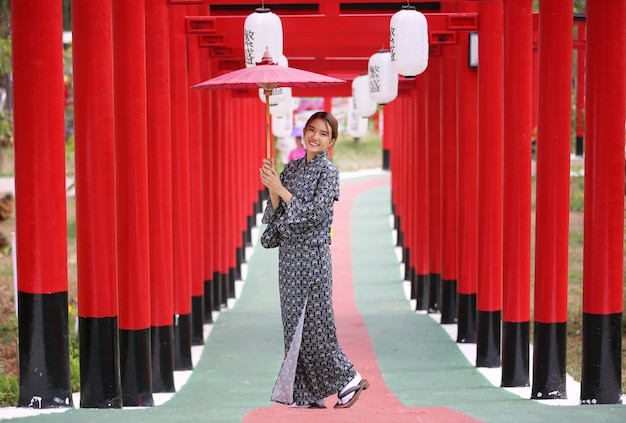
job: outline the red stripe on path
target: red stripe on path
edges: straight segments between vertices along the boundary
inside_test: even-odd
[[[272,407],[251,410],[242,421],[246,423],[283,423],[319,423],[384,422],[405,423],[425,422],[452,423],[476,422],[476,420],[445,407],[405,407],[387,387],[380,371],[364,320],[358,312],[354,297],[351,256],[350,251],[350,219],[354,200],[359,194],[383,184],[389,184],[389,176],[346,184],[342,184],[340,201],[335,205],[334,234],[332,247],[333,271],[333,298],[338,336],[343,349],[363,378],[370,382],[370,388],[362,392],[357,403],[349,409],[333,409],[336,402],[336,395],[326,399],[327,409],[296,409],[275,403]],[[272,388],[268,386],[268,398]]]

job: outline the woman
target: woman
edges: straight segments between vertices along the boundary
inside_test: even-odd
[[[325,398],[337,392],[338,398],[335,408],[349,408],[357,401],[362,391],[369,387],[368,381],[363,379],[343,352],[337,339],[332,302],[332,265],[329,245],[334,203],[339,197],[339,172],[328,158],[327,149],[335,144],[338,136],[338,124],[334,116],[326,112],[317,112],[310,117],[305,126],[303,136],[306,152],[306,157],[289,162],[279,177],[270,159],[264,159],[260,172],[261,181],[268,188],[270,197],[262,220],[268,225],[261,238],[262,245],[267,248],[279,247],[279,289],[284,336],[285,356],[272,396],[273,401],[298,407],[325,408]]]

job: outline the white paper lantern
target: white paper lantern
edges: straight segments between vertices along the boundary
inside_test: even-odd
[[[354,103],[354,98],[348,98],[348,109],[346,127],[346,131],[351,137],[356,138],[361,138],[367,134],[369,118],[361,116],[355,112]]]
[[[293,102],[292,91],[291,87],[283,87],[281,95],[283,96],[283,99],[276,104],[272,105],[270,100],[270,113],[273,115],[285,115],[290,114],[293,110]]]
[[[290,136],[293,130],[293,120],[291,114],[287,115],[272,115],[271,123],[273,135],[280,138],[284,138]]]
[[[288,92],[288,87],[278,87],[273,89],[269,98],[269,102],[270,106],[274,106],[287,98]],[[266,103],[266,98],[264,93],[264,89],[259,88],[259,97],[263,103]]]
[[[354,111],[358,116],[369,117],[375,113],[377,109],[377,103],[370,97],[369,90],[369,79],[367,74],[356,77],[352,83],[352,95],[354,106]]]
[[[276,105],[280,102],[286,99],[291,91],[283,87],[276,87],[272,92],[269,98],[270,102],[270,105]],[[286,67],[288,66],[288,60],[283,54],[278,61],[278,65]],[[264,104],[266,100],[263,88],[259,88],[259,97]]]
[[[257,8],[255,12],[247,16],[244,23],[244,51],[246,67],[255,66],[257,62],[260,62],[267,47],[273,59],[275,60],[283,55],[283,35],[282,22],[278,16],[266,8]]]
[[[398,91],[398,75],[393,66],[391,59],[390,51],[382,49],[370,57],[368,64],[369,92],[371,98],[379,104],[383,105],[392,101],[397,97]]]
[[[427,21],[424,15],[416,10],[414,6],[406,5],[402,6],[402,9],[393,15],[390,22],[390,46],[391,60],[397,73],[406,77],[412,78],[426,70],[428,63],[429,50],[428,43],[428,28]]]

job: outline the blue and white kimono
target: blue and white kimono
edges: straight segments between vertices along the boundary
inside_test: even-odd
[[[263,221],[267,226],[261,238],[262,245],[267,248],[279,247],[279,289],[286,355],[271,397],[272,401],[287,404],[311,404],[338,392],[355,377],[356,372],[352,364],[343,352],[337,338],[332,301],[332,267],[330,249],[330,233],[333,217],[334,202],[339,199],[339,172],[329,159],[326,152],[318,153],[307,165],[305,157],[287,163],[280,177],[282,184],[293,196],[288,206],[282,199],[275,211],[270,200],[264,212]]]

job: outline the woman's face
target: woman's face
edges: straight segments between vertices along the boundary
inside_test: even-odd
[[[309,157],[312,157],[317,154],[324,151],[329,147],[333,146],[336,139],[332,139],[331,128],[325,120],[321,118],[318,118],[311,121],[308,126],[304,128],[304,140],[306,149]]]

